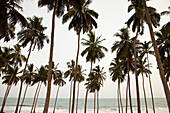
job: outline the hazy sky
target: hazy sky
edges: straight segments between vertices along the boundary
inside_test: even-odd
[[[110,74],[108,71],[110,63],[115,56],[115,54],[111,54],[111,48],[114,41],[118,39],[112,35],[119,31],[122,27],[126,27],[125,23],[129,18],[133,14],[127,12],[128,4],[129,6],[128,0],[93,0],[93,2],[89,7],[94,10],[99,14],[99,18],[96,20],[98,24],[98,28],[93,30],[96,32],[96,36],[102,35],[102,37],[107,39],[101,44],[108,48],[109,51],[105,54],[107,56],[99,62],[95,62],[97,63],[93,66],[100,64],[100,66],[104,68],[107,75],[107,79],[104,84],[100,91],[100,98],[116,98],[117,82],[113,83],[110,78]],[[65,71],[68,69],[66,63],[76,58],[77,44],[77,37],[76,33],[72,30],[68,31],[68,24],[62,25],[62,19],[56,18],[55,36],[54,53],[54,61],[56,64],[59,63],[58,69]],[[51,22],[52,12],[48,13],[46,7],[38,8],[37,0],[25,0],[22,4],[24,10],[23,15],[27,17],[32,17],[35,15],[39,17],[43,17],[43,25],[49,28],[45,32],[50,38],[51,30]],[[154,93],[154,97],[164,97],[164,93],[163,89],[158,70],[156,68],[156,62],[154,57],[150,57],[150,61],[152,62],[152,72],[153,72],[151,76]],[[49,57],[49,45],[45,44],[44,48],[39,51],[36,50],[32,52],[30,58],[29,63],[34,63],[35,67],[39,67],[48,63]],[[165,11],[163,10],[168,10],[168,6],[170,5],[170,0],[152,0],[147,4],[156,8],[158,12]],[[67,79],[67,83],[64,87],[60,88],[59,97],[62,98],[69,98],[69,89],[70,84]],[[83,65],[83,69],[87,70],[86,72],[88,75],[90,67],[90,63],[86,63],[85,56],[83,59],[80,55],[79,60],[79,64]],[[9,92],[9,97],[17,97],[19,89],[20,83],[16,86],[13,86],[10,93]],[[132,75],[131,82],[132,97],[136,99],[135,84],[135,80],[134,75]],[[145,25],[145,34],[141,37],[139,37],[141,41],[150,40],[150,36],[148,32],[148,26]],[[0,77],[0,97],[4,97],[6,86],[1,84],[2,81]],[[85,98],[85,92],[84,81],[80,86],[80,98]],[[28,89],[27,97],[33,97],[35,91],[36,85]],[[150,96],[148,80],[146,77],[145,83],[147,96],[149,98]],[[46,97],[46,87],[43,86],[40,92],[40,97]],[[5,46],[16,44],[16,41],[11,41],[8,43],[4,43],[1,39],[0,45]],[[167,16],[163,16],[161,22],[161,26],[170,20]],[[51,94],[53,98],[55,97],[57,86],[52,86]],[[125,97],[125,91],[126,81],[121,86],[123,97]],[[140,96],[143,97],[142,81],[139,81],[140,87]],[[28,47],[23,49],[23,54],[27,55]],[[88,38],[86,34],[85,35],[81,34],[81,38]],[[85,48],[81,46],[80,53]],[[89,94],[90,99],[94,95]],[[131,36],[135,36],[135,34],[131,33]],[[17,27],[16,30],[20,30]],[[139,78],[141,80],[141,74]],[[156,29],[159,30],[160,28]]]

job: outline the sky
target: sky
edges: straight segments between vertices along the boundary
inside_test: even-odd
[[[112,82],[109,71],[108,71],[110,63],[115,56],[115,54],[111,53],[111,48],[113,44],[118,38],[113,36],[117,31],[118,33],[121,28],[126,27],[125,23],[130,17],[133,13],[133,11],[130,13],[126,12],[129,4],[128,0],[93,0],[93,1],[89,8],[95,10],[99,14],[99,18],[95,21],[98,23],[98,28],[92,31],[95,31],[96,37],[101,35],[101,37],[107,39],[101,44],[109,50],[105,55],[106,56],[93,66],[99,65],[104,68],[107,78],[103,86],[100,91],[100,98],[116,98],[117,82]],[[63,25],[62,22],[62,18],[56,18],[55,25],[55,30],[54,53],[53,60],[55,64],[59,63],[58,69],[62,70],[64,73],[67,69],[66,63],[71,61],[72,59],[76,60],[77,42],[77,36],[75,30],[68,30],[68,22]],[[21,5],[23,8],[23,12],[20,12],[26,17],[32,17],[35,15],[39,17],[43,17],[43,25],[47,27],[45,33],[50,39],[51,29],[52,12],[48,12],[46,7],[38,8],[37,0],[25,0]],[[150,56],[150,62],[153,64],[151,69],[152,73],[151,76],[153,89],[154,97],[159,98],[165,97],[160,77],[159,72],[156,68],[157,68],[155,57]],[[29,64],[32,63],[37,67],[47,64],[49,60],[49,56],[50,44],[45,44],[44,48],[39,51],[35,49],[31,54]],[[157,12],[168,10],[168,6],[170,6],[170,0],[150,0],[147,4],[157,9]],[[69,98],[69,92],[70,84],[66,78],[67,83],[64,87],[60,88],[59,98]],[[83,69],[86,69],[86,74],[88,74],[90,69],[90,63],[87,63],[85,57],[79,56],[79,64],[83,66]],[[20,83],[19,82],[16,86],[12,86],[12,88],[9,94],[9,97],[17,97],[18,95]],[[139,37],[142,42],[146,40],[146,41],[150,41],[150,35],[148,31],[149,30],[147,25],[145,25],[145,30],[144,35]],[[134,75],[131,75],[131,87],[132,97],[136,99],[135,80]],[[84,85],[85,81],[80,84],[80,90],[79,97],[84,99],[86,91]],[[36,86],[28,87],[28,92],[26,97],[33,97],[35,92]],[[6,85],[2,85],[2,78],[0,78],[0,97],[4,96],[6,88]],[[16,39],[4,44],[3,40],[0,40],[0,46],[11,46],[17,43]],[[150,91],[149,87],[148,78],[145,78],[145,82],[146,92],[147,97],[150,98]],[[46,90],[47,88],[43,85],[40,92],[40,98],[45,98],[46,94]],[[126,81],[121,84],[122,97],[125,97]],[[57,87],[52,84],[51,97],[55,98]],[[167,16],[163,16],[160,22],[161,26],[170,20]],[[140,95],[143,98],[143,91],[142,87],[141,74],[139,79]],[[26,57],[28,53],[28,46],[21,51]],[[89,39],[86,34],[81,34],[81,38]],[[80,49],[80,53],[86,48],[81,45]],[[133,37],[136,35],[130,31],[130,35]],[[89,94],[89,98],[93,98],[93,94]],[[16,31],[18,31],[21,29],[17,26]],[[158,31],[161,27],[158,28],[153,31]]]

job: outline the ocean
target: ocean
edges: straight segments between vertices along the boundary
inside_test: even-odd
[[[106,99],[99,99],[99,112],[102,113],[118,113],[117,99],[115,98],[108,98]],[[68,113],[69,111],[69,99],[63,98],[59,98],[57,101],[56,109],[56,113]],[[155,109],[156,113],[169,113],[165,98],[156,98],[154,99],[155,103]],[[6,113],[14,113],[15,108],[17,100],[17,98],[8,98],[7,101],[4,111]],[[26,98],[24,104],[23,108],[21,113],[30,113],[31,107],[33,102],[33,98]],[[44,104],[45,100],[44,98],[39,98],[38,101],[36,111],[36,113],[42,113],[43,111]],[[88,113],[94,113],[94,103],[93,99],[88,99],[87,112]],[[79,99],[78,113],[83,113],[84,111],[84,99]],[[149,113],[153,113],[152,108],[152,103],[150,98],[147,98],[148,110]],[[53,97],[50,102],[49,113],[53,113],[53,108],[55,99]],[[132,99],[133,112],[136,113],[137,113],[137,108],[136,99]],[[141,99],[141,109],[142,113],[146,113],[144,102],[144,99]],[[125,113],[125,108],[126,102],[125,104],[125,99],[122,99],[123,107],[124,107],[124,111],[123,112]],[[3,98],[0,98],[0,105],[2,105]],[[129,104],[128,105],[128,113],[130,113]],[[96,103],[97,105],[97,102]],[[76,106],[75,107],[76,109]]]

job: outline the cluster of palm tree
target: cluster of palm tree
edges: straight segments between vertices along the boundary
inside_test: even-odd
[[[20,79],[20,87],[15,113],[20,113],[26,94],[28,86],[37,84],[31,111],[35,113],[38,98],[42,83],[47,84],[47,93],[43,113],[48,113],[49,103],[50,103],[51,85],[52,79],[54,85],[58,86],[58,90],[57,90],[53,113],[55,113],[56,104],[59,91],[59,88],[67,83],[62,79],[69,77],[70,85],[69,113],[74,113],[75,100],[76,82],[78,83],[76,113],[78,112],[78,107],[79,85],[81,82],[85,80],[85,70],[83,70],[81,65],[78,64],[80,49],[81,33],[87,33],[88,39],[83,38],[81,44],[86,47],[82,52],[81,56],[86,56],[86,62],[91,62],[90,71],[86,79],[86,89],[84,113],[86,113],[87,107],[88,92],[94,93],[94,111],[95,113],[96,91],[97,93],[97,113],[99,112],[99,91],[106,78],[106,74],[103,69],[99,65],[94,68],[93,67],[97,60],[99,61],[105,57],[105,53],[108,49],[100,44],[106,39],[101,39],[101,36],[97,37],[93,31],[93,27],[97,28],[97,24],[95,20],[98,18],[98,13],[88,8],[91,3],[91,0],[38,0],[38,6],[41,7],[47,6],[48,11],[53,11],[52,16],[52,22],[50,46],[49,64],[41,67],[34,70],[33,64],[27,65],[32,51],[37,47],[38,50],[42,49],[44,45],[44,41],[49,42],[48,37],[43,33],[47,28],[42,25],[42,18],[36,17],[26,19],[17,9],[23,10],[19,4],[23,0],[9,0],[5,1],[0,1],[1,6],[0,9],[0,38],[7,42],[11,39],[15,38],[15,25],[20,22],[22,29],[17,34],[18,44],[11,48],[0,46],[0,74],[3,80],[3,84],[7,84],[7,87],[0,112],[3,113],[6,101],[11,88],[12,84],[16,85]],[[135,72],[136,84],[136,89],[138,113],[141,113],[138,76],[142,74],[143,89],[145,100],[146,112],[148,112],[144,79],[148,76],[152,99],[153,111],[155,112],[153,94],[150,75],[151,73],[150,69],[149,54],[153,54],[156,58],[160,75],[168,104],[169,112],[170,110],[170,94],[167,82],[169,81],[170,73],[170,22],[163,26],[160,31],[154,34],[152,26],[157,27],[159,26],[160,16],[153,7],[147,7],[145,0],[129,0],[131,4],[128,8],[128,12],[134,10],[134,13],[126,23],[128,27],[132,27],[132,32],[136,32],[135,38],[130,37],[128,28],[123,28],[113,36],[120,38],[120,41],[115,41],[111,49],[114,53],[116,50],[116,56],[110,64],[109,72],[113,81],[118,81],[117,96],[119,113],[124,110],[123,109],[120,86],[127,78],[126,97],[126,111],[127,113],[128,95],[129,97],[129,102],[131,113],[133,112],[132,105],[130,81],[130,74]],[[53,61],[54,38],[55,24],[55,19],[56,15],[58,18],[62,17],[62,22],[63,24],[71,20],[68,28],[69,30],[73,28],[78,37],[78,46],[76,60],[67,63],[68,69],[64,74],[61,70],[58,70]],[[144,26],[145,22],[148,25],[151,37],[151,41],[142,43],[137,39],[139,35],[143,35],[144,31]],[[21,47],[25,48],[29,44],[28,56],[26,57],[21,54]],[[26,87],[19,111],[18,110],[24,82]],[[169,11],[163,11],[161,14],[169,14]],[[24,69],[21,68],[24,61],[25,63]],[[157,36],[158,40],[155,40],[155,36]],[[153,46],[154,51],[150,50]],[[71,104],[71,97],[72,99],[72,107]],[[152,46],[150,45],[152,40]]]

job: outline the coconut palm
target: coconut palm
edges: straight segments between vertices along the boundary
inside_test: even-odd
[[[39,18],[35,16],[32,18],[28,18],[29,22],[27,28],[21,30],[17,35],[18,35],[18,40],[20,44],[21,42],[21,46],[25,47],[30,43],[29,51],[26,62],[23,73],[23,77],[21,79],[21,83],[19,93],[17,104],[15,111],[15,113],[19,112],[18,111],[19,104],[22,90],[23,83],[24,77],[24,75],[26,71],[26,69],[30,55],[32,50],[34,50],[36,46],[38,50],[42,49],[44,46],[44,40],[45,42],[45,39],[48,44],[49,40],[47,36],[43,33],[45,30],[47,28],[42,25],[42,19],[44,18]]]
[[[20,113],[24,102],[27,91],[29,85],[31,85],[32,77],[32,75],[33,77],[35,73],[33,69],[34,69],[34,64],[29,64],[31,65],[27,65],[27,69],[24,76],[24,81],[26,85],[25,92],[24,90],[24,95],[20,106],[19,113]]]
[[[77,71],[77,75],[76,79],[78,80],[76,80],[78,83],[77,96],[76,109],[76,113],[78,113],[78,103],[79,91],[79,87],[80,83],[84,81],[84,75],[86,75],[84,72],[87,70],[83,70],[81,65],[78,65]]]
[[[143,87],[144,97],[145,103],[146,113],[148,113],[148,110],[147,103],[145,90],[144,79],[144,74],[143,76],[144,72],[146,75],[150,73],[151,73],[149,69],[147,69],[147,68],[149,64],[145,64],[147,63],[147,58],[143,58],[145,59],[143,61],[142,57],[138,57],[138,61],[137,65],[138,69],[137,72],[138,76],[140,74],[142,74],[142,81]]]
[[[105,49],[105,47],[100,45],[102,41],[106,40],[105,39],[101,39],[101,36],[100,36],[96,38],[95,33],[95,32],[90,31],[88,35],[89,39],[89,40],[83,38],[82,40],[85,42],[82,42],[83,47],[84,46],[88,46],[87,47],[86,49],[82,51],[81,55],[83,56],[86,55],[86,62],[91,62],[90,71],[91,74],[92,68],[93,63],[95,63],[97,58],[98,61],[104,57],[105,57],[105,55],[103,51],[107,52],[108,51],[106,47]],[[85,107],[84,111],[85,110],[84,112],[86,113],[87,99],[88,94],[88,90],[89,90],[87,86],[87,88],[85,100]]]
[[[3,73],[8,74],[8,70],[9,71],[12,71],[9,74],[11,74],[11,76],[8,75],[9,80],[7,81],[9,82],[7,88],[4,98],[3,103],[1,109],[1,111],[2,113],[5,106],[7,97],[8,97],[9,92],[11,88],[11,84],[12,84],[14,78],[12,78],[18,74],[18,73],[22,73],[20,72],[22,71],[18,72],[19,71],[19,67],[23,66],[22,65],[22,62],[25,61],[25,56],[21,54],[21,49],[19,45],[17,44],[18,45],[14,45],[14,49],[4,47],[3,49],[5,49],[1,51],[1,56],[2,58],[1,63],[4,63],[2,64],[1,65],[1,69]]]
[[[40,7],[47,6],[48,10],[48,11],[52,11],[53,9],[52,20],[51,36],[50,52],[49,59],[48,79],[48,83],[47,90],[46,99],[43,112],[46,113],[48,112],[48,110],[50,99],[51,87],[52,73],[51,75],[52,71],[52,67],[53,55],[54,39],[55,23],[55,16],[57,16],[59,18],[63,15],[65,6],[64,0],[39,0],[38,2],[38,6]]]
[[[33,106],[31,110],[31,112],[32,113],[32,112],[35,113],[36,107],[37,102],[39,94],[42,84],[43,82],[46,87],[46,83],[48,74],[47,75],[48,71],[45,66],[41,66],[39,70],[38,67],[36,71],[38,72],[33,76],[33,80],[32,85],[36,84],[37,82],[39,85],[37,87],[38,90],[37,91],[36,98],[34,104],[31,106]]]
[[[56,104],[59,91],[59,88],[64,86],[66,83],[63,79],[62,75],[63,77],[63,72],[62,74],[61,70],[56,70],[56,71],[53,76],[54,82],[53,84],[56,85],[58,85],[58,89],[57,90],[55,102],[54,106],[53,113],[55,113]]]
[[[88,7],[91,2],[91,0],[80,0],[79,9],[75,8],[76,7],[71,7],[68,11],[63,17],[63,24],[67,22],[70,19],[72,19],[69,25],[69,30],[73,28],[76,32],[78,36],[78,46],[76,60],[75,73],[74,77],[73,92],[72,110],[72,113],[74,112],[74,108],[75,94],[76,77],[77,71],[79,54],[80,44],[80,34],[82,30],[83,32],[84,33],[90,31],[93,27],[93,25],[96,29],[97,28],[97,24],[95,20],[94,19],[94,18],[98,18],[98,14],[93,10],[90,10]]]
[[[10,0],[4,1],[5,0],[1,1],[0,2],[1,5],[0,10],[0,16],[1,14],[0,19],[0,39],[4,38],[4,41],[8,41],[7,42],[11,39],[15,38],[14,29],[15,31],[15,26],[18,22],[23,27],[27,25],[27,21],[23,15],[18,11],[17,10],[18,8],[21,12],[22,11],[22,7],[18,4],[23,0]]]
[[[133,67],[131,66],[130,66],[132,62],[133,48],[133,40],[135,39],[130,39],[128,28],[122,28],[121,27],[120,32],[115,33],[114,36],[120,38],[120,41],[115,41],[113,44],[112,49],[111,47],[112,52],[116,51],[116,58],[121,60],[127,62],[126,66],[125,67],[127,66],[125,74],[128,73],[128,78],[127,82],[129,91],[129,99],[131,111],[131,113],[133,112],[132,109],[131,95],[130,86],[130,80],[129,71],[129,67]]]
[[[123,72],[123,68],[122,70],[123,66],[122,68],[123,64],[122,66],[123,62],[120,62],[116,57],[115,60],[114,58],[110,64],[110,68],[109,69],[110,75],[112,79],[112,80],[114,83],[117,79],[118,81],[118,86],[117,93],[118,99],[117,97],[118,101],[118,105],[119,113],[120,113],[120,109],[119,102],[119,100],[121,105],[122,111],[122,113],[123,113],[123,108],[121,100],[120,84],[121,81],[122,83],[124,80],[125,74]]]
[[[106,72],[103,72],[104,67],[100,68],[99,64],[98,67],[97,65],[94,69],[93,67],[93,73],[94,71],[96,78],[97,76],[97,81],[99,85],[99,88],[95,89],[97,90],[97,113],[99,113],[99,95],[100,87],[103,86],[104,80],[106,80]]]
[[[154,51],[150,50],[152,47],[151,45],[150,47],[151,41],[147,42],[146,41],[143,43],[139,43],[139,47],[138,47],[141,59],[142,58],[145,56],[146,53],[147,56],[148,70],[150,70],[149,63],[149,54],[154,55]],[[151,81],[150,74],[149,72],[148,75],[149,80],[151,95],[152,99],[153,111],[155,113],[155,108],[153,94]]]
[[[150,32],[151,38],[153,45],[156,58],[158,67],[160,73],[160,77],[163,85],[166,98],[167,102],[167,105],[170,106],[170,93],[166,80],[164,72],[164,68],[163,68],[159,52],[157,46],[154,35],[151,21],[151,17],[150,17],[149,13],[145,0],[142,0],[142,2],[144,6],[146,14],[147,24],[149,28]],[[169,109],[169,113],[170,111],[170,107],[168,107]]]
[[[129,28],[131,24],[133,21],[132,30],[134,33],[136,29],[137,30],[136,32],[136,36],[134,40],[134,53],[135,63],[134,61],[135,67],[136,83],[136,89],[137,89],[136,91],[137,95],[138,111],[139,113],[141,112],[140,105],[140,101],[139,88],[138,84],[137,69],[137,65],[136,67],[137,63],[136,59],[137,57],[136,46],[136,42],[139,32],[142,36],[144,28],[144,22],[148,22],[145,20],[147,20],[146,18],[146,14],[143,4],[141,0],[131,0],[131,4],[128,8],[128,12],[132,11],[134,8],[135,12],[126,23],[127,23],[127,24]],[[151,18],[152,25],[155,27],[159,26],[160,16],[157,12],[156,14],[156,9],[152,7],[147,7],[149,11],[149,14]]]

